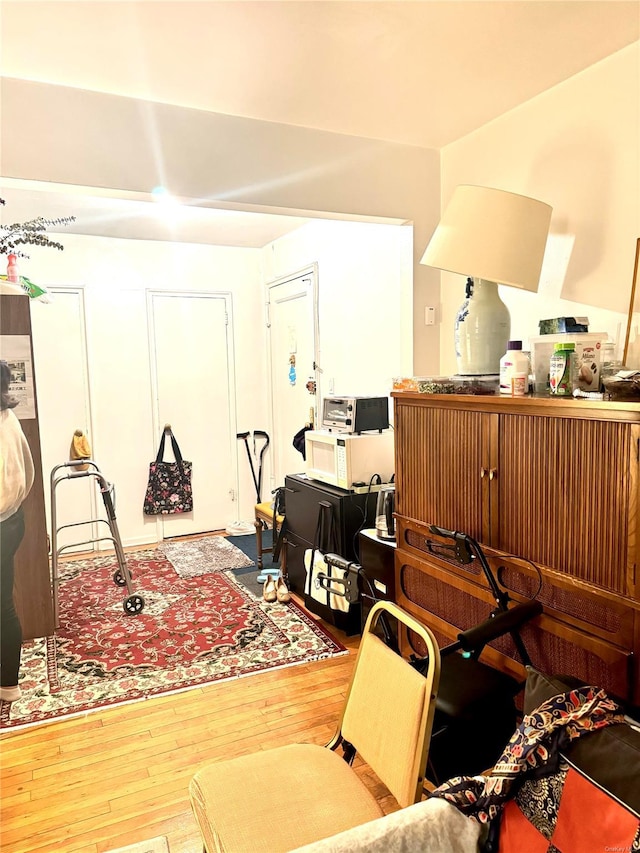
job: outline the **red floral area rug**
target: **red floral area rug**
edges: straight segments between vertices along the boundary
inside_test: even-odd
[[[346,649],[293,601],[285,604],[263,602],[236,581],[232,572],[219,570],[194,577],[180,577],[160,549],[127,554],[127,565],[132,574],[134,593],[144,597],[144,609],[136,615],[127,615],[122,605],[128,591],[112,580],[118,566],[114,555],[61,563],[59,594],[60,625],[54,636],[26,642],[23,646],[20,680],[22,698],[11,704],[0,702],[0,729],[15,729],[172,692],[346,653]]]

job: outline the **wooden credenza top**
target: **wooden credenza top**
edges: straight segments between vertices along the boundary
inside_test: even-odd
[[[395,391],[390,395],[399,402],[441,409],[466,409],[479,412],[519,414],[535,416],[614,421],[630,423],[640,423],[640,402],[616,401],[604,401],[531,395],[524,397],[512,397],[504,395],[461,394],[428,394],[417,392]]]

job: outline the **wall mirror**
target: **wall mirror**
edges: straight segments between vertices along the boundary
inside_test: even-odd
[[[628,318],[623,356],[623,364],[630,369],[640,369],[640,287],[638,283],[638,272],[640,253],[640,239],[638,237],[636,246]]]

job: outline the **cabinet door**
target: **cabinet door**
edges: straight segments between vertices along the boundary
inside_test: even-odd
[[[492,485],[498,492],[498,547],[502,551],[513,554],[615,593],[633,595],[636,538],[632,523],[635,513],[638,463],[635,451],[638,427],[631,424],[598,420],[500,415],[497,473]]]
[[[396,511],[401,516],[451,529],[463,531],[487,544],[491,544],[491,524],[490,485],[493,481],[494,472],[490,463],[491,431],[496,421],[495,415],[452,408],[437,408],[398,400],[396,411],[396,470],[398,474],[396,492]]]

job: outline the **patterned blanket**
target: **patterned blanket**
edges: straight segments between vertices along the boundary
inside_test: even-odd
[[[552,774],[559,766],[560,752],[570,741],[609,725],[624,722],[624,715],[618,705],[603,690],[588,686],[557,695],[546,701],[529,715],[525,716],[489,775],[468,777],[454,777],[435,790],[431,796],[443,798],[480,823],[486,823],[495,819],[506,801],[514,796],[518,787],[527,778]]]

